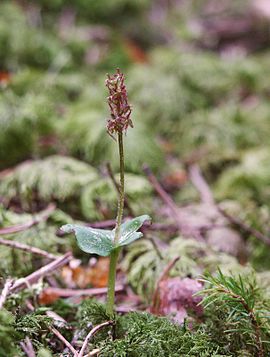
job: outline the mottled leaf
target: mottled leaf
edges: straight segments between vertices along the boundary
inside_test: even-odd
[[[150,216],[146,215],[142,215],[131,220],[127,221],[121,225],[119,244],[121,246],[123,246],[129,244],[143,236],[143,234],[137,231],[143,224],[146,221],[151,221],[151,220]]]
[[[68,224],[61,227],[61,231],[62,230],[67,233],[75,233],[76,238],[80,249],[87,253],[96,254],[102,256],[106,256],[110,255],[110,252],[114,249],[113,242],[113,235],[112,231],[107,230],[95,229],[90,227],[86,227],[77,225]]]
[[[139,232],[135,232],[131,234],[130,234],[128,238],[126,240],[122,240],[120,237],[120,241],[119,245],[121,246],[123,246],[127,245],[140,238],[143,236],[143,233]]]
[[[61,231],[62,230],[67,233],[74,233],[76,237],[80,249],[87,253],[96,254],[102,256],[106,256],[110,255],[111,251],[117,247],[127,245],[143,236],[142,232],[136,232],[142,225],[146,220],[152,220],[148,215],[142,215],[126,222],[121,225],[120,238],[118,244],[115,246],[113,242],[115,233],[115,229],[111,231],[107,230],[95,229],[94,228],[77,225],[68,224],[61,227]]]

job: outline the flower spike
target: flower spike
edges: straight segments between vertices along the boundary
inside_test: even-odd
[[[114,138],[114,134],[119,133],[126,132],[129,126],[133,128],[133,124],[130,117],[131,113],[131,107],[128,102],[126,87],[124,82],[125,78],[118,68],[115,74],[110,76],[109,73],[107,76],[106,85],[109,91],[108,103],[110,110],[111,117],[107,123],[107,130],[110,136]]]

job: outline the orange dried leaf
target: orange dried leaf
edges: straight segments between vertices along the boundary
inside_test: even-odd
[[[155,313],[171,317],[172,319],[180,324],[184,323],[185,318],[188,317],[188,311],[191,310],[198,316],[201,316],[203,312],[202,306],[197,304],[202,300],[201,296],[193,295],[202,289],[202,284],[198,281],[193,279],[187,278],[181,279],[176,277],[163,280],[159,283],[159,303],[157,307],[156,305]]]
[[[11,76],[9,72],[1,71],[0,72],[0,84],[4,84],[4,85],[9,83],[11,79]]]
[[[166,187],[176,188],[186,183],[187,181],[187,175],[185,171],[183,170],[175,170],[167,175],[164,179],[164,183]]]
[[[105,257],[100,257],[94,267],[88,266],[84,266],[70,267],[67,266],[62,269],[62,276],[64,280],[69,287],[74,287],[85,288],[89,286],[100,288],[98,287],[106,287],[108,282],[109,262],[109,258]]]
[[[52,304],[59,299],[59,295],[55,293],[50,292],[50,290],[48,289],[46,289],[42,291],[38,297],[39,304],[44,305],[48,305]]]
[[[144,63],[148,62],[147,56],[144,50],[137,44],[133,41],[129,40],[126,40],[124,44],[125,44],[125,48],[128,55],[131,60],[132,61],[136,63]]]

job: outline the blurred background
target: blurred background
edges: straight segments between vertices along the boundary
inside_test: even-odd
[[[123,348],[137,356],[154,355],[169,355],[162,346],[187,349],[182,355],[205,356],[263,356],[262,340],[269,355],[269,342],[270,261],[269,257],[270,233],[270,0],[0,0],[0,288],[8,277],[21,278],[21,286],[26,285],[21,294],[13,294],[6,303],[7,311],[1,308],[5,299],[3,288],[0,299],[0,344],[0,356],[18,356],[19,343],[32,341],[36,351],[46,348],[38,357],[62,354],[63,346],[52,335],[47,315],[49,304],[52,315],[59,312],[56,326],[74,346],[89,332],[89,325],[102,322],[89,316],[99,316],[87,301],[73,296],[73,289],[102,288],[107,286],[109,259],[86,254],[79,249],[73,235],[66,235],[58,229],[64,224],[73,223],[109,229],[114,227],[117,208],[118,153],[116,143],[106,132],[106,122],[110,115],[107,103],[106,73],[114,74],[118,67],[125,75],[134,129],[129,129],[125,139],[126,199],[125,218],[148,214],[153,218],[153,224],[142,227],[145,238],[123,249],[116,281],[123,286],[117,297],[118,312],[128,312],[129,307],[158,314],[174,317],[184,327],[178,332],[153,321],[151,315],[142,325],[137,318],[123,325],[124,336],[114,340],[101,336],[102,344],[93,342],[93,347],[110,348],[107,356],[126,355]],[[204,316],[193,294],[203,286],[196,280],[208,271],[216,276],[218,266],[228,278],[218,277],[223,285],[217,285],[212,306],[207,299]],[[74,258],[56,273],[29,287],[26,277],[54,258],[71,251]],[[110,347],[115,342],[122,354],[111,353]],[[155,178],[164,190],[156,194]],[[230,302],[229,295],[238,301],[239,308]],[[237,285],[231,275],[241,273]],[[154,176],[147,174],[144,165],[150,167]],[[43,252],[34,255],[32,248],[39,248]],[[146,342],[141,338],[145,330]],[[217,303],[216,294],[221,296]],[[62,323],[62,316],[68,323]]]
[[[115,143],[106,133],[106,120],[109,115],[106,101],[107,91],[104,84],[107,73],[113,73],[118,66],[124,72],[130,101],[133,107],[132,118],[135,128],[129,131],[125,141],[126,149],[127,193],[132,199],[137,214],[148,205],[151,211],[151,188],[142,173],[142,165],[146,162],[158,176],[167,191],[173,195],[177,203],[184,204],[198,199],[198,194],[187,179],[185,164],[198,161],[217,201],[228,200],[237,202],[238,212],[256,226],[264,227],[265,232],[269,232],[270,164],[269,138],[270,134],[270,30],[270,3],[266,0],[202,0],[55,0],[19,1],[0,1],[0,193],[2,205],[1,225],[18,221],[7,210],[18,213],[38,211],[54,200],[69,214],[83,220],[108,219],[115,216],[116,196],[103,172],[106,162],[110,162],[113,170],[117,171],[118,160]]]

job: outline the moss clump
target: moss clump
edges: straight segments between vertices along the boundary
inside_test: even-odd
[[[132,312],[122,316],[116,316],[116,322],[113,332],[111,327],[101,330],[97,333],[91,343],[91,348],[97,348],[101,349],[100,356],[105,357],[114,356],[121,357],[127,356],[134,357],[145,356],[149,357],[153,356],[195,356],[218,356],[217,352],[222,351],[217,343],[211,341],[208,335],[201,328],[193,332],[185,326],[180,326],[172,323],[167,318],[159,317],[143,312]],[[78,321],[82,321],[80,326],[86,331],[93,326],[105,321],[109,319],[105,311],[105,306],[92,300],[85,300],[80,306],[77,317]],[[112,331],[115,338],[112,340]]]
[[[15,329],[15,317],[8,311],[4,309],[3,308],[0,312],[0,341],[5,341],[5,343],[0,342],[0,356],[11,356],[15,355],[18,351],[17,349],[14,345],[14,340],[18,338],[18,334]]]

